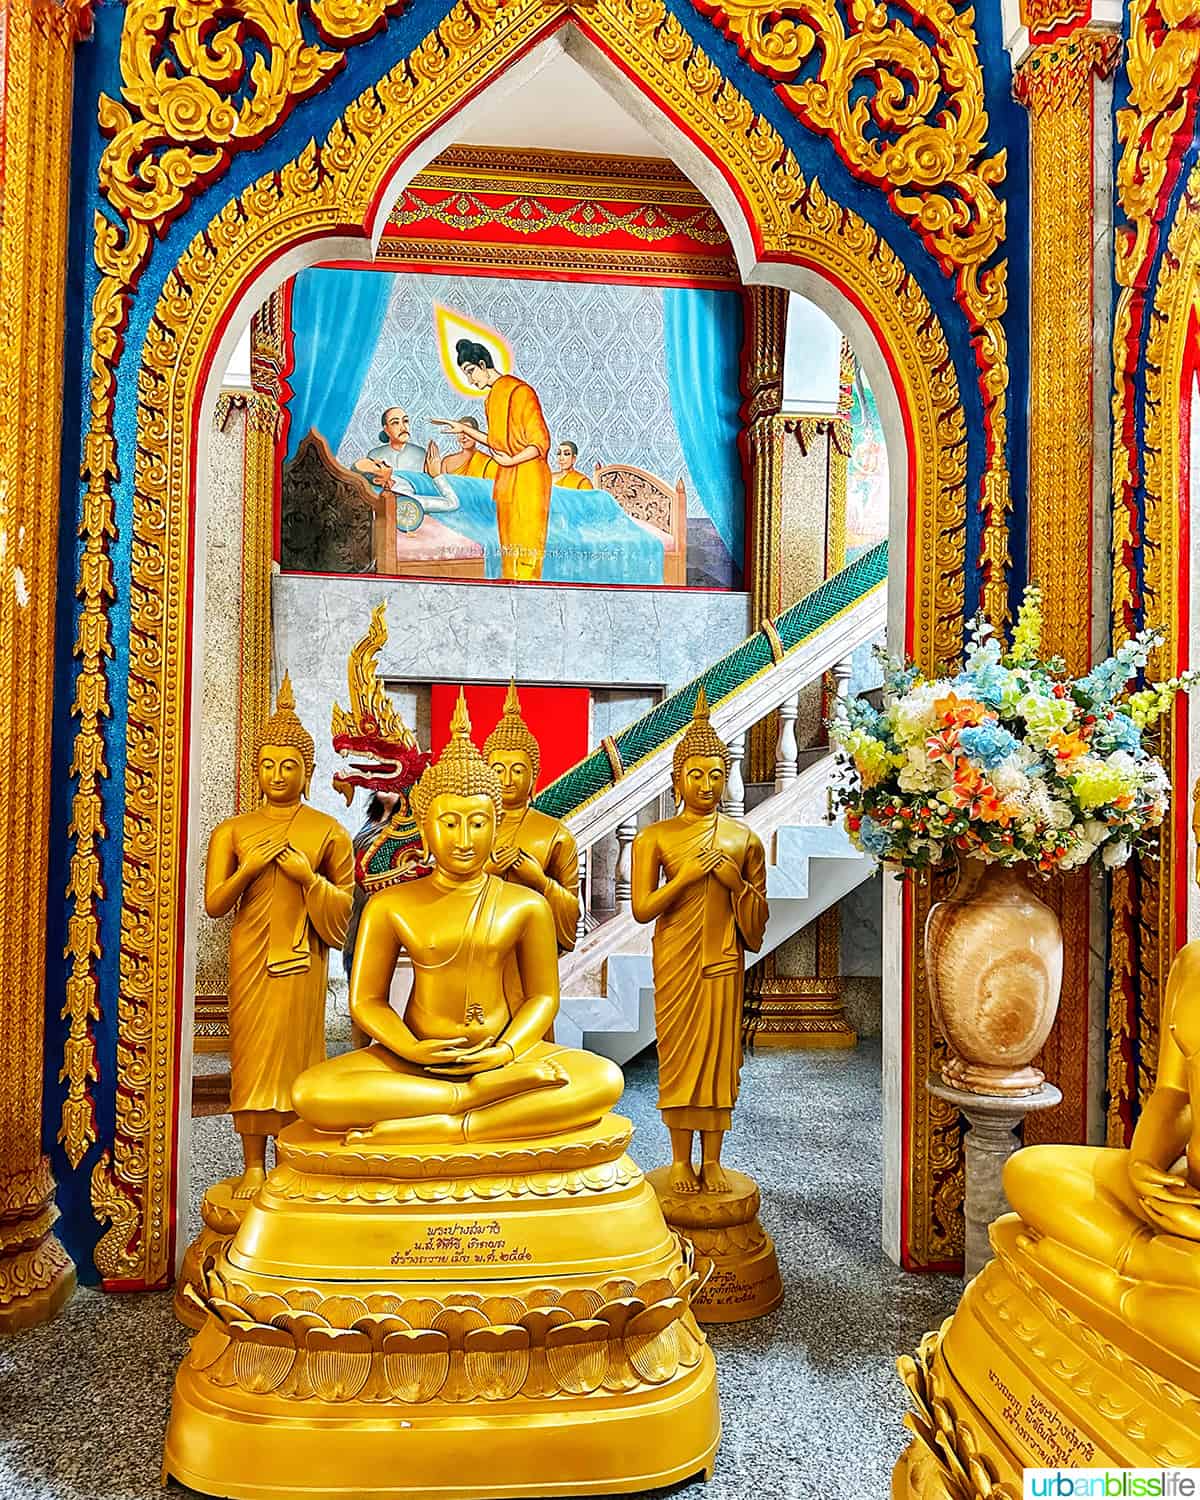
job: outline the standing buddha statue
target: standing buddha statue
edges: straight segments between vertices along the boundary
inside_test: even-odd
[[[663,1203],[665,1217],[718,1266],[697,1316],[725,1320],[756,1316],[776,1305],[782,1294],[773,1247],[757,1223],[758,1191],[752,1179],[721,1166],[721,1149],[738,1096],[742,1055],[742,1013],[745,952],[761,947],[768,915],[764,849],[754,831],[719,811],[730,768],[730,753],[713,728],[703,687],[697,693],[694,716],[673,755],[673,791],[680,812],[640,831],[633,844],[632,909],[637,921],[655,924],[652,949],[659,1080],[658,1105],[671,1140],[672,1166],[649,1174]],[[743,1227],[751,1250],[722,1263],[723,1232]],[[700,1172],[693,1163],[695,1134],[700,1135]]]
[[[565,953],[574,949],[580,910],[578,854],[575,840],[563,822],[533,808],[530,801],[540,772],[540,747],[523,719],[515,682],[510,682],[502,716],[484,743],[483,757],[501,786],[502,810],[488,871],[531,888],[545,897],[553,913],[558,950]]]
[[[324,1056],[328,950],[343,943],[352,905],[354,870],[351,840],[339,822],[303,802],[314,769],[314,741],[297,718],[290,678],[285,674],[274,713],[256,736],[254,753],[262,806],[219,823],[211,837],[207,856],[205,902],[207,915],[218,919],[236,908],[230,940],[229,979],[231,1108],[244,1153],[244,1172],[232,1191],[235,1198],[247,1199],[264,1183],[266,1142],[294,1118],[291,1094],[296,1077]]]
[[[254,752],[261,807],[222,821],[211,834],[206,863],[205,906],[209,917],[220,918],[234,911],[229,956],[230,1099],[234,1126],[242,1141],[243,1172],[209,1186],[201,1202],[202,1230],[188,1248],[177,1282],[175,1310],[182,1321],[198,1327],[197,1311],[185,1294],[198,1282],[204,1262],[237,1231],[251,1199],[266,1180],[266,1143],[293,1120],[292,1085],[307,1068],[324,1057],[328,950],[343,943],[353,901],[354,863],[351,840],[339,822],[303,802],[314,768],[314,742],[297,717],[289,676],[285,675],[274,713],[255,737]]]

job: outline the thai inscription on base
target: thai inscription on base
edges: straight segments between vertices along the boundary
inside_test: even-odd
[[[469,1220],[448,1220],[429,1222],[415,1226],[411,1235],[393,1251],[389,1262],[391,1266],[434,1267],[453,1266],[472,1267],[522,1265],[533,1261],[533,1252],[527,1244],[513,1239],[504,1231],[499,1220],[478,1218]]]

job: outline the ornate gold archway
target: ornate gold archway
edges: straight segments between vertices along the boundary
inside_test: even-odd
[[[170,1275],[183,955],[178,937],[184,917],[187,737],[197,426],[212,350],[238,300],[271,263],[307,240],[360,235],[366,244],[379,199],[405,155],[526,50],[569,18],[719,167],[741,205],[760,266],[804,265],[832,281],[869,321],[893,374],[908,429],[910,495],[907,616],[910,644],[926,666],[957,653],[962,631],[966,497],[966,439],[958,383],[943,331],[921,287],[879,233],[805,177],[781,138],[707,58],[659,0],[591,0],[577,10],[556,0],[518,0],[500,7],[462,0],[415,52],[351,104],[320,147],[312,144],[278,174],[269,173],[229,202],[192,241],[159,297],[139,370],[133,534],[116,1140],[92,1173],[93,1206],[110,1227],[97,1248],[96,1265],[108,1280],[155,1285]],[[90,513],[82,593],[102,586],[111,484],[106,468],[113,446],[111,380],[116,357],[115,310],[139,275],[143,246],[120,245],[100,228],[96,256],[107,276],[94,304],[91,424],[87,440]],[[927,1198],[931,1135],[956,1126],[931,1122],[923,1086],[912,1095],[916,1193]],[[81,765],[103,768],[98,710],[81,718],[76,749]],[[913,1016],[911,1068],[922,1086],[932,1043],[927,1013]],[[97,649],[83,672],[103,684],[103,653]],[[84,775],[78,797],[95,793]]]

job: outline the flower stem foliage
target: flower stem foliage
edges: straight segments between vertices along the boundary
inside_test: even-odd
[[[1043,873],[1081,867],[1099,852],[1108,867],[1124,864],[1162,822],[1169,802],[1169,780],[1160,760],[1143,746],[1143,732],[1171,708],[1176,693],[1200,679],[1197,672],[1132,691],[1162,633],[1145,630],[1084,676],[1072,679],[1061,659],[1041,657],[1041,593],[1034,584],[1027,588],[1007,653],[982,615],[970,622],[964,665],[932,680],[879,650],[884,673],[883,708],[857,696],[839,701],[829,727],[839,763],[839,801],[852,842],[873,857],[913,870],[938,865],[957,855],[1003,864],[1029,863]]]

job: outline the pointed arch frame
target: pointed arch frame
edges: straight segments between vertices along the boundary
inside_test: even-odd
[[[187,1014],[182,931],[186,916],[188,758],[193,714],[191,646],[196,595],[197,481],[203,411],[215,354],[239,313],[303,261],[305,246],[319,240],[369,247],[407,162],[462,106],[548,35],[567,24],[605,55],[720,173],[743,221],[738,244],[744,280],[785,284],[800,272],[821,278],[867,324],[890,371],[904,422],[908,462],[908,513],[902,534],[904,642],[927,668],[956,654],[961,644],[966,530],[966,436],[957,378],[944,331],[920,285],[880,233],[802,174],[794,155],[658,0],[596,0],[576,6],[528,0],[492,7],[480,0],[461,0],[417,48],[348,107],[321,145],[310,143],[291,163],[228,199],[184,252],[158,299],[139,369],[133,513],[115,1140],[92,1171],[93,1210],[109,1226],[96,1249],[96,1265],[109,1285],[156,1285],[170,1279],[174,1260],[179,1064]],[[944,1261],[955,1254],[954,1233],[933,1207],[957,1161],[957,1124],[930,1107],[923,1085],[934,1047],[927,1005],[914,1003],[915,911],[905,942],[905,1234],[910,1260]],[[144,263],[108,238],[98,220],[97,259],[107,277],[93,305],[91,425],[85,444],[84,552],[79,582],[86,615],[92,590],[105,588],[115,444],[112,395],[120,353],[118,304],[131,295]],[[92,693],[76,733],[76,758],[87,764],[104,709],[105,652],[83,653],[81,677]]]

